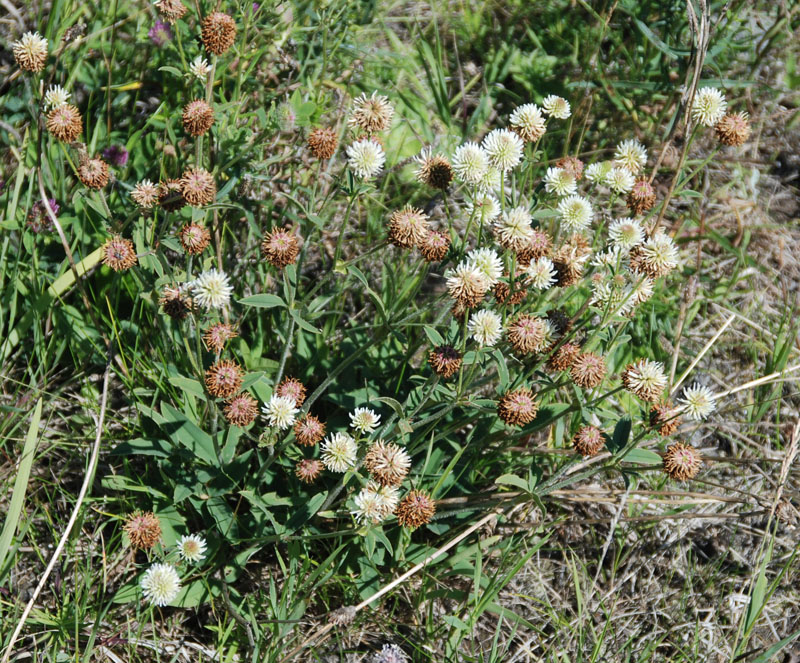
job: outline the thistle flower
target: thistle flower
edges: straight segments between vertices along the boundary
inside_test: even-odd
[[[270,426],[276,427],[281,430],[289,428],[295,422],[296,414],[300,411],[295,401],[291,396],[279,396],[277,393],[272,395],[268,403],[262,407],[262,413],[267,420]]]
[[[490,287],[483,272],[473,264],[469,262],[462,262],[453,270],[449,274],[447,281],[447,286],[451,297],[464,306],[470,308],[479,304]]]
[[[209,230],[205,226],[192,222],[184,225],[179,232],[179,239],[182,246],[186,253],[192,255],[198,255],[204,251],[208,246],[211,238]]]
[[[66,105],[72,95],[59,85],[50,85],[44,96],[44,106],[45,110],[57,108],[65,104]]]
[[[189,66],[189,73],[199,80],[205,81],[211,70],[211,68],[207,60],[201,56],[197,56],[191,63]]]
[[[148,32],[148,36],[153,44],[157,47],[161,47],[172,40],[173,34],[169,24],[157,19]]]
[[[462,354],[450,345],[439,345],[429,352],[428,358],[428,362],[433,369],[435,373],[445,379],[452,377],[460,368],[462,364]]]
[[[520,315],[507,327],[507,337],[515,352],[522,355],[545,352],[552,343],[556,331],[547,320],[528,315]]]
[[[357,446],[355,441],[349,434],[341,432],[337,432],[328,437],[321,446],[321,459],[327,469],[334,472],[343,473],[355,465],[357,457]]]
[[[574,343],[566,342],[557,349],[550,358],[547,365],[549,369],[555,372],[560,372],[570,370],[574,364],[581,352],[580,346]]]
[[[185,294],[186,286],[165,286],[159,299],[159,303],[166,314],[175,319],[183,320],[193,308],[193,300]]]
[[[425,240],[429,232],[429,222],[428,215],[421,210],[413,207],[409,204],[403,208],[392,213],[389,220],[388,237],[390,242],[396,246],[409,249],[419,245]]]
[[[301,407],[305,400],[307,391],[302,382],[293,377],[285,377],[277,387],[275,392],[278,396],[290,398],[294,401],[297,407]]]
[[[548,256],[552,250],[552,240],[546,232],[539,230],[533,230],[530,239],[522,247],[515,250],[518,260],[519,265],[524,266],[539,258]]]
[[[230,284],[229,277],[223,272],[213,268],[201,273],[190,285],[194,299],[197,304],[208,310],[213,309],[222,309],[228,306],[233,289]]]
[[[233,44],[235,40],[237,30],[235,21],[229,15],[219,12],[213,12],[204,19],[202,24],[201,39],[207,51],[218,56],[224,54]]]
[[[184,106],[182,114],[182,120],[184,128],[191,136],[200,136],[205,134],[212,127],[214,120],[214,112],[211,106],[203,99],[195,99]]]
[[[244,372],[237,362],[225,358],[214,363],[205,373],[205,382],[207,390],[212,396],[225,399],[230,398],[240,391],[244,375]]]
[[[331,158],[335,153],[338,146],[338,133],[333,128],[325,127],[313,129],[309,134],[307,140],[308,147],[314,157],[320,160],[326,160]]]
[[[572,440],[572,445],[578,453],[585,457],[593,456],[599,453],[605,445],[605,439],[600,429],[594,426],[587,425],[580,428]]]
[[[683,392],[683,398],[678,400],[683,404],[683,409],[690,418],[697,421],[701,421],[714,411],[716,407],[716,399],[712,391],[708,388],[699,384],[695,384],[690,387],[685,388]]]
[[[364,92],[355,100],[349,124],[360,129],[369,134],[386,130],[390,126],[394,111],[387,98],[374,91],[369,98]]]
[[[12,43],[12,51],[15,59],[21,70],[32,72],[40,72],[44,67],[47,58],[48,50],[48,44],[47,39],[43,38],[38,32],[26,32],[20,39]]]
[[[586,389],[592,389],[598,386],[603,380],[607,372],[605,361],[602,356],[589,352],[581,352],[575,359],[570,369],[570,376],[575,384]]]
[[[506,129],[495,129],[488,134],[484,139],[482,143],[482,147],[488,156],[490,164],[502,172],[510,171],[520,163],[524,147],[522,139],[515,133]]]
[[[161,607],[166,606],[176,598],[181,588],[179,576],[173,565],[161,563],[154,563],[145,573],[141,581],[141,586],[144,596],[151,604]]]
[[[545,191],[561,196],[566,196],[575,194],[577,187],[575,179],[573,175],[562,168],[554,167],[549,167],[544,178]]]
[[[102,262],[111,269],[118,272],[127,270],[134,266],[138,261],[134,246],[130,240],[123,238],[119,235],[114,235],[106,241],[101,248],[102,256]]]
[[[617,166],[625,168],[635,175],[645,166],[647,158],[647,151],[637,140],[625,140],[618,144],[614,156],[614,161]]]
[[[610,161],[604,161],[591,164],[586,168],[585,174],[587,179],[595,184],[604,183],[610,172],[613,167],[613,163]]]
[[[399,503],[396,510],[397,519],[402,526],[414,529],[431,522],[436,510],[435,502],[429,494],[420,490],[413,490],[408,493]]]
[[[202,537],[196,534],[184,535],[178,540],[176,546],[180,557],[186,561],[194,563],[200,562],[205,556],[205,552],[207,548],[206,540]]]
[[[527,208],[523,206],[519,206],[509,210],[500,217],[494,224],[494,233],[499,244],[505,248],[517,251],[529,245],[534,236],[534,231],[531,226],[532,218]]]
[[[73,105],[65,103],[50,110],[46,119],[46,128],[55,138],[63,142],[73,142],[79,137],[82,132],[82,118],[78,109]]]
[[[152,511],[144,512],[137,510],[127,516],[125,523],[122,530],[128,535],[131,547],[138,549],[147,550],[152,548],[160,541],[162,534],[162,530],[159,519]]]
[[[470,337],[474,339],[480,346],[494,346],[499,339],[502,333],[502,319],[495,313],[485,309],[476,312],[470,316],[467,327]]]
[[[511,127],[519,136],[524,142],[533,143],[540,139],[545,134],[545,119],[540,108],[536,104],[528,103],[516,108],[511,115],[509,121]]]
[[[553,263],[548,257],[541,257],[536,260],[532,260],[526,270],[526,274],[530,287],[539,290],[546,290],[556,283],[556,278],[557,274]]]
[[[203,341],[207,349],[217,352],[222,351],[227,341],[238,336],[236,331],[230,324],[224,323],[215,323],[207,328],[204,332],[203,337]]]
[[[187,10],[187,9],[180,0],[155,0],[154,4],[159,11],[166,19],[169,23],[173,23],[184,16]]]
[[[548,95],[542,102],[542,108],[545,113],[551,117],[558,119],[566,119],[570,117],[571,113],[570,105],[567,100],[555,95]]]
[[[349,417],[351,421],[350,426],[356,430],[363,434],[370,434],[376,430],[380,422],[380,415],[369,408],[359,407],[361,408],[355,408],[353,412],[349,413]]]
[[[573,176],[576,181],[581,179],[584,168],[584,162],[573,156],[566,156],[559,159],[556,163],[556,167],[561,168]]]
[[[258,402],[249,393],[242,393],[235,396],[227,401],[223,410],[223,414],[228,423],[244,428],[252,423],[258,415]]]
[[[415,159],[419,165],[416,171],[416,177],[422,183],[437,189],[446,190],[453,178],[453,169],[448,159],[441,155],[433,155],[430,146],[422,150],[420,154]]]
[[[411,466],[411,459],[405,449],[395,444],[379,440],[369,447],[364,459],[364,465],[375,481],[384,486],[393,486],[400,485],[407,475]]]
[[[497,406],[498,417],[506,424],[510,426],[522,427],[535,419],[538,412],[538,404],[535,399],[532,391],[528,387],[523,387],[515,390],[506,392],[499,400]]]
[[[418,247],[425,260],[430,263],[440,261],[444,259],[450,247],[450,238],[448,234],[444,232],[434,231],[429,231],[418,245]]]
[[[457,177],[464,183],[470,185],[478,185],[486,173],[489,167],[489,158],[487,153],[475,142],[467,142],[458,147],[454,153],[452,167]]]
[[[654,206],[656,199],[656,195],[654,189],[647,179],[643,178],[635,181],[633,186],[626,199],[627,204],[632,213],[636,215],[640,215],[649,210]]]
[[[683,481],[691,479],[695,477],[699,471],[702,465],[702,460],[700,455],[695,448],[687,444],[677,442],[667,448],[663,458],[663,470],[669,477],[675,480]]]
[[[204,169],[194,167],[184,172],[180,180],[181,192],[184,200],[190,205],[196,207],[202,207],[213,202],[216,196],[217,190],[215,181],[211,173]]]
[[[467,254],[467,260],[481,271],[490,287],[495,285],[499,280],[503,273],[503,264],[501,259],[493,249],[485,248],[481,249],[474,249]]]
[[[691,111],[691,116],[694,121],[705,126],[710,127],[715,125],[724,117],[727,107],[727,102],[724,96],[718,89],[707,87],[696,91],[692,104]]]
[[[680,424],[680,420],[679,409],[673,406],[670,400],[662,403],[653,405],[649,414],[649,420],[650,426],[658,430],[659,434],[664,437],[670,436],[676,432]]]
[[[667,274],[677,267],[679,258],[678,250],[670,236],[658,231],[653,237],[649,238],[638,248],[636,254],[632,258],[631,268],[635,271],[644,273],[654,279]]]
[[[278,269],[284,269],[287,265],[295,263],[300,251],[300,245],[298,237],[290,228],[277,228],[266,234],[261,243],[261,249],[262,255],[266,258],[269,263]]]
[[[490,223],[496,219],[501,213],[501,207],[497,199],[492,195],[488,193],[479,193],[473,198],[468,200],[465,211],[468,218],[473,218],[485,223]]]
[[[622,375],[622,382],[625,389],[647,402],[655,403],[660,397],[667,383],[667,377],[664,372],[662,363],[644,359],[640,359],[626,367]]]
[[[615,192],[619,194],[627,194],[632,190],[635,183],[635,179],[632,173],[626,168],[613,167],[609,172],[605,179],[605,183]]]
[[[594,216],[594,212],[590,203],[587,199],[576,195],[572,195],[561,200],[557,207],[557,212],[559,216],[562,227],[569,232],[574,232],[586,229],[591,223]]]
[[[326,430],[325,424],[319,420],[316,416],[309,414],[304,417],[296,421],[293,428],[296,440],[300,445],[307,446],[314,446],[324,438]]]
[[[91,189],[97,190],[101,189],[107,185],[110,177],[108,164],[100,158],[93,158],[89,159],[85,159],[78,168],[78,178],[85,186]]]
[[[346,153],[348,157],[348,165],[361,179],[368,180],[380,173],[385,162],[385,153],[382,147],[376,142],[370,139],[362,139],[355,142],[346,148]]]
[[[176,211],[181,209],[186,203],[183,196],[182,190],[181,181],[176,179],[170,179],[158,184],[158,193],[159,203],[164,210],[169,211]]]
[[[297,462],[295,469],[295,474],[300,481],[307,484],[313,483],[320,475],[324,466],[321,461],[314,459],[305,459]]]
[[[613,245],[625,251],[629,251],[639,245],[644,241],[644,231],[641,225],[637,220],[629,218],[624,218],[612,222],[609,226],[608,232],[609,238]]]
[[[719,141],[724,145],[733,146],[739,146],[745,143],[749,137],[751,132],[748,113],[744,112],[740,112],[724,115],[715,126],[715,132]]]

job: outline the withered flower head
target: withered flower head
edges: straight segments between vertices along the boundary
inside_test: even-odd
[[[82,132],[82,117],[77,107],[68,103],[64,103],[48,112],[46,120],[46,128],[54,137],[61,141],[69,143],[75,141],[79,137]]]
[[[444,259],[450,247],[450,237],[446,232],[434,231],[429,231],[417,246],[427,263],[438,262]]]
[[[702,460],[698,451],[690,445],[678,442],[667,448],[663,458],[663,470],[671,479],[682,481],[694,478],[699,471],[702,464]]]
[[[296,440],[300,445],[309,446],[313,446],[320,442],[324,437],[326,432],[326,425],[313,415],[309,414],[304,417],[296,421],[293,428]]]
[[[395,486],[401,484],[408,473],[411,465],[411,459],[403,448],[395,444],[378,440],[368,450],[364,459],[364,464],[367,470],[377,482],[384,486]]]
[[[181,181],[177,179],[170,179],[162,182],[158,186],[158,198],[160,206],[167,211],[175,211],[179,210],[186,204],[182,192]]]
[[[261,248],[262,253],[269,263],[278,269],[282,269],[288,265],[295,263],[300,251],[300,246],[298,236],[289,228],[277,228],[266,234],[262,241]]]
[[[293,399],[295,402],[297,408],[301,407],[306,398],[306,387],[297,379],[293,377],[285,377],[277,387],[276,390],[276,394],[281,397],[287,397]]]
[[[664,437],[670,436],[676,432],[680,424],[679,410],[669,401],[655,405],[651,408],[649,416],[651,427],[657,429],[660,435]]]
[[[429,233],[428,216],[421,210],[406,204],[405,208],[392,212],[389,222],[388,237],[390,242],[396,246],[403,248],[412,248],[423,243]]]
[[[460,369],[462,362],[461,353],[451,346],[447,345],[440,345],[433,349],[429,354],[428,361],[430,365],[436,373],[438,375],[446,379],[451,377]]]
[[[185,105],[183,110],[182,117],[184,128],[191,136],[200,136],[206,133],[212,126],[214,119],[214,113],[212,107],[205,101],[201,99],[196,99]]]
[[[152,548],[158,543],[161,538],[162,532],[159,520],[153,512],[144,512],[137,510],[127,516],[123,529],[128,536],[132,547],[136,549],[148,550]]]
[[[447,286],[451,297],[463,308],[471,308],[479,305],[490,286],[485,274],[471,262],[462,262],[450,274],[447,280]]]
[[[242,393],[233,397],[226,402],[223,412],[225,419],[231,424],[241,427],[245,427],[252,423],[258,414],[258,402],[249,393]]]
[[[498,401],[497,409],[499,418],[505,423],[510,426],[522,427],[534,420],[538,412],[538,404],[535,399],[532,391],[529,388],[523,387],[515,390],[506,392]]]
[[[654,403],[661,397],[667,382],[667,378],[663,371],[663,364],[645,359],[640,359],[626,367],[622,374],[622,382],[625,389],[645,401]]]
[[[222,323],[215,323],[208,327],[203,334],[203,341],[207,349],[219,352],[223,350],[225,343],[229,340],[238,336],[237,332],[230,324]]]
[[[179,237],[181,245],[188,254],[197,255],[203,252],[208,246],[210,242],[210,232],[205,226],[192,222],[184,225],[179,233]]]
[[[231,17],[226,14],[219,12],[215,12],[210,14],[204,19],[202,24],[201,39],[207,51],[216,55],[222,55],[232,46],[235,40],[237,30],[235,22]]]
[[[213,202],[215,198],[217,190],[215,181],[211,173],[202,168],[191,168],[184,172],[180,181],[181,193],[185,202],[194,207],[202,207]]]
[[[187,295],[183,286],[171,287],[173,286],[164,286],[159,302],[166,314],[175,319],[184,319],[193,308],[192,298]]]
[[[12,52],[17,63],[22,70],[32,72],[41,72],[46,62],[48,51],[48,44],[47,39],[43,38],[38,32],[27,32],[17,41],[13,42],[12,47]]]
[[[636,181],[633,186],[627,197],[627,205],[633,214],[638,216],[651,209],[654,205],[656,201],[656,195],[653,187],[645,177]]]
[[[307,140],[307,144],[313,156],[320,160],[330,159],[335,153],[338,143],[338,134],[333,128],[323,127],[314,129],[310,132]]]
[[[550,237],[546,232],[534,229],[528,242],[522,245],[516,252],[519,266],[527,266],[532,261],[544,257],[549,256],[552,250],[552,241]]]
[[[244,376],[242,368],[233,360],[224,359],[216,362],[205,372],[205,384],[210,394],[215,397],[224,398],[229,398],[233,396],[240,390]]]
[[[601,431],[597,427],[588,425],[580,428],[573,438],[572,443],[576,451],[585,457],[593,456],[600,452],[605,445],[605,439]]]
[[[370,134],[384,130],[389,127],[394,112],[386,97],[373,92],[369,98],[364,92],[355,100],[352,115],[349,121],[351,125],[357,127]]]
[[[305,459],[300,461],[296,464],[295,473],[298,479],[304,483],[309,484],[313,483],[320,475],[323,469],[323,464],[320,460],[312,459]]]
[[[552,343],[554,330],[547,320],[528,315],[519,315],[507,328],[508,339],[515,352],[522,355],[545,352]]]
[[[559,287],[567,287],[576,283],[581,277],[583,273],[583,263],[585,254],[585,247],[569,242],[559,248],[555,253],[552,260],[556,273],[556,285]]]
[[[580,346],[574,343],[566,342],[560,346],[550,358],[547,365],[550,370],[558,372],[570,370],[580,354],[581,350]]]
[[[573,381],[579,386],[588,389],[598,386],[603,380],[607,371],[604,358],[598,355],[590,352],[582,352],[576,357],[570,370],[570,375]]]
[[[510,305],[515,306],[524,301],[529,291],[519,282],[515,284],[514,292],[512,294],[509,284],[503,281],[498,281],[494,286],[492,290],[496,301],[501,304],[505,303],[508,299]]]
[[[149,180],[145,179],[137,183],[130,195],[133,200],[140,208],[147,209],[153,208],[158,201],[159,195],[159,188]]]
[[[187,10],[187,9],[180,0],[156,0],[155,5],[159,11],[169,23],[173,23],[184,16]]]
[[[570,156],[564,156],[556,162],[556,167],[561,168],[571,175],[577,181],[581,179],[584,167],[584,163],[576,157]]]
[[[729,113],[722,117],[714,128],[719,141],[725,145],[732,146],[739,146],[745,143],[749,137],[751,131],[749,121],[749,115],[745,112],[740,112],[736,113]]]
[[[119,235],[114,235],[105,242],[102,248],[102,263],[116,271],[124,271],[129,269],[137,263],[137,256],[133,244],[130,240],[123,238]]]
[[[430,148],[426,148],[416,159],[419,164],[416,174],[417,178],[420,182],[437,189],[446,190],[453,178],[453,169],[448,159],[441,155],[432,155]]]
[[[436,508],[435,502],[429,494],[420,490],[413,490],[406,495],[399,503],[396,509],[396,513],[398,521],[401,525],[411,529],[415,529],[430,522],[435,514]]]
[[[101,189],[107,185],[109,181],[109,168],[107,163],[99,158],[91,158],[83,161],[78,169],[78,176],[81,182],[89,188],[97,190]]]

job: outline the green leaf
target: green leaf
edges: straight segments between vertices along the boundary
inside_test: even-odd
[[[168,404],[162,403],[161,411],[166,420],[164,427],[172,439],[182,444],[190,450],[199,458],[216,467],[218,461],[212,438],[191,421],[183,414]]]
[[[298,312],[293,309],[289,309],[290,314],[300,328],[315,334],[320,334],[321,330],[318,329],[302,318]]]
[[[262,308],[285,307],[286,305],[283,299],[276,295],[272,294],[263,293],[246,297],[237,301],[242,305]]]
[[[612,453],[616,453],[626,446],[631,430],[631,420],[627,416],[618,421],[615,427],[612,438],[607,442],[607,446]]]
[[[529,492],[529,486],[527,481],[518,476],[511,474],[505,474],[495,479],[495,484],[501,485],[505,484],[514,486],[526,492]]]
[[[633,448],[621,459],[627,462],[650,465],[659,466],[662,464],[662,458],[659,454],[647,449]]]
[[[171,384],[178,387],[188,393],[201,398],[205,398],[205,392],[200,382],[193,379],[182,377],[173,377],[169,378],[170,385]]]
[[[287,523],[287,531],[291,532],[297,529],[314,516],[322,505],[327,496],[327,491],[323,491],[314,495],[295,509],[293,514]]]
[[[434,328],[430,326],[424,326],[423,330],[431,343],[435,346],[444,345],[444,340],[440,333]]]

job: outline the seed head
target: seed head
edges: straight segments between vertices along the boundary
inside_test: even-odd
[[[187,295],[185,286],[164,286],[159,302],[166,314],[175,319],[184,319],[189,312],[193,310],[193,303],[191,297]]]
[[[656,199],[655,191],[652,186],[646,178],[635,180],[634,184],[626,199],[628,207],[634,215],[640,215],[649,210],[654,206]]]
[[[349,125],[360,128],[369,135],[389,128],[394,111],[386,97],[373,92],[369,98],[364,92],[355,100]]]
[[[211,127],[214,121],[214,113],[212,107],[202,99],[195,99],[184,106],[182,116],[184,128],[191,136],[200,136],[206,133]]]
[[[235,396],[227,401],[223,410],[223,414],[225,418],[231,425],[235,425],[243,428],[251,424],[255,419],[258,414],[258,402],[249,393],[242,393]]]
[[[626,367],[622,375],[622,382],[625,389],[647,402],[654,403],[661,397],[667,382],[667,378],[663,370],[663,363],[644,359],[640,359]]]
[[[277,387],[275,392],[278,396],[290,398],[293,400],[298,408],[302,406],[306,398],[306,387],[297,379],[293,377],[285,377]]]
[[[447,280],[447,286],[451,297],[463,306],[469,308],[477,306],[482,300],[490,286],[483,272],[470,262],[461,262],[450,274]]]
[[[694,478],[699,471],[702,465],[702,459],[698,451],[690,445],[678,442],[669,446],[666,451],[663,458],[663,470],[669,477],[675,480],[682,481],[688,480]]]
[[[745,143],[749,137],[751,132],[749,121],[749,115],[745,112],[725,114],[715,126],[715,130],[718,140],[725,145],[732,146],[739,146]]]
[[[555,372],[567,371],[571,369],[581,352],[580,346],[574,343],[566,342],[560,346],[550,358],[547,365],[549,369]]]
[[[508,340],[517,354],[523,355],[546,352],[554,337],[554,330],[552,326],[547,320],[528,315],[520,315],[508,327],[507,332]]]
[[[575,359],[570,370],[570,375],[575,384],[586,389],[592,389],[599,385],[603,380],[607,371],[605,361],[602,356],[589,352],[581,352]]]
[[[170,179],[158,185],[158,201],[162,208],[167,211],[176,211],[181,209],[187,203],[184,199],[182,191],[181,180],[175,179]]]
[[[430,351],[428,358],[428,362],[436,374],[446,379],[452,377],[460,369],[462,362],[462,356],[456,349],[448,345],[440,345]]]
[[[109,168],[107,163],[98,157],[84,160],[78,169],[78,178],[86,187],[97,190],[101,189],[107,185],[109,181]]]
[[[497,410],[499,418],[507,425],[512,426],[522,427],[534,420],[538,412],[538,404],[535,399],[532,391],[528,387],[523,387],[515,390],[506,392],[498,401]]]
[[[495,299],[500,305],[507,301],[512,306],[518,305],[525,300],[529,291],[519,283],[515,284],[515,288],[512,294],[510,285],[503,281],[497,281],[492,289]]]
[[[202,207],[213,202],[215,198],[217,190],[215,181],[211,173],[202,168],[191,168],[184,172],[180,180],[181,193],[187,204],[196,207]]]
[[[441,155],[432,155],[432,148],[425,148],[416,159],[419,165],[416,174],[417,179],[421,182],[433,188],[443,190],[447,189],[453,178],[453,169],[448,159]]]
[[[407,204],[405,207],[392,213],[389,222],[388,237],[390,242],[396,246],[403,248],[410,248],[421,245],[429,234],[429,225],[428,216],[420,209],[415,208]]]
[[[297,462],[295,469],[295,476],[302,482],[308,484],[314,483],[320,475],[324,467],[321,461],[314,459],[305,459]]]
[[[571,247],[564,246],[560,248],[553,257],[552,263],[556,273],[556,285],[559,287],[567,287],[578,282],[583,274],[583,267],[582,262]]]
[[[27,32],[17,41],[13,42],[12,47],[14,57],[21,70],[32,72],[40,72],[44,67],[47,58],[48,50],[48,41],[37,32]]]
[[[435,502],[429,494],[420,490],[413,490],[406,495],[399,503],[396,510],[397,519],[401,525],[410,529],[415,529],[430,522],[435,514],[436,508]]]
[[[525,266],[539,258],[549,256],[552,250],[552,240],[546,232],[539,230],[533,230],[527,243],[524,243],[520,248],[515,251],[517,256],[519,266]]]
[[[664,437],[670,436],[676,432],[680,424],[680,420],[679,409],[673,406],[670,400],[662,403],[653,405],[649,414],[650,426],[658,430],[659,434]]]
[[[235,40],[237,30],[235,21],[229,15],[219,12],[213,12],[204,19],[202,24],[201,39],[207,51],[216,55],[222,55],[232,46]]]
[[[210,242],[210,232],[205,226],[192,222],[184,225],[179,233],[180,242],[187,254],[198,255],[204,251],[208,246]]]
[[[438,262],[444,259],[448,252],[450,247],[450,238],[447,233],[438,231],[429,231],[418,245],[418,247],[426,262]]]
[[[516,108],[509,118],[509,123],[511,127],[519,136],[524,141],[528,143],[533,143],[540,139],[545,133],[545,119],[540,108],[536,104],[528,103]]]
[[[203,335],[203,341],[207,349],[212,350],[218,353],[222,351],[227,341],[238,336],[237,332],[230,324],[224,323],[215,323],[207,328]]]
[[[605,445],[605,439],[601,430],[594,426],[583,426],[578,431],[573,438],[572,442],[573,446],[578,453],[585,457],[593,456],[600,452]]]
[[[282,269],[290,264],[294,264],[300,252],[300,243],[298,237],[289,227],[284,228],[277,228],[266,234],[262,241],[261,248],[262,254],[267,260],[272,265],[278,269]]]
[[[584,164],[581,160],[573,156],[564,156],[556,162],[556,167],[561,168],[571,175],[576,181],[580,180],[583,174]]]
[[[102,263],[115,271],[125,271],[129,269],[137,263],[137,256],[133,244],[130,240],[123,238],[119,235],[114,235],[106,241],[102,247]]]
[[[314,446],[324,438],[326,430],[325,424],[319,420],[316,416],[309,414],[304,417],[296,421],[293,428],[296,440],[300,445],[307,446]]]
[[[153,548],[160,540],[162,535],[162,531],[159,520],[152,511],[144,512],[137,510],[127,516],[123,529],[129,538],[131,546],[135,549],[147,550]]]
[[[184,16],[187,10],[187,9],[180,0],[156,0],[154,3],[156,7],[159,11],[169,23],[173,23]]]
[[[563,309],[553,309],[547,312],[547,318],[555,330],[557,335],[563,335],[572,329],[572,319]]]
[[[65,103],[49,111],[46,120],[46,128],[55,138],[63,142],[69,143],[75,141],[79,137],[82,132],[82,117],[76,106]]]
[[[326,160],[331,158],[335,154],[338,143],[338,136],[337,131],[332,128],[326,127],[313,129],[309,134],[307,140],[308,147],[314,157],[320,160]]]
[[[158,202],[159,192],[158,186],[149,180],[145,179],[137,183],[130,195],[133,201],[142,209],[150,209]]]
[[[400,485],[408,473],[411,466],[411,460],[405,449],[395,444],[377,440],[368,450],[364,459],[364,465],[375,481],[384,486],[395,486]]]
[[[207,390],[212,396],[220,398],[229,398],[235,395],[241,388],[244,375],[243,371],[239,364],[233,360],[223,359],[213,364],[205,373],[205,382]]]

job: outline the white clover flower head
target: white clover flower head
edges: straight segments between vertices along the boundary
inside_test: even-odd
[[[458,147],[455,152],[453,157],[452,164],[453,170],[457,177],[465,184],[476,185],[480,184],[485,175],[489,167],[489,158],[486,152],[475,142],[467,142]]]
[[[371,523],[376,524],[384,520],[387,516],[381,500],[375,493],[364,487],[356,496],[354,500],[356,508],[351,513],[359,524]]]
[[[542,108],[546,114],[553,118],[560,119],[566,119],[570,117],[571,113],[571,108],[569,102],[565,99],[559,96],[553,95],[548,95],[542,102]]]
[[[599,308],[607,311],[611,314],[617,314],[624,315],[633,309],[634,304],[628,290],[624,288],[618,283],[603,278],[592,281],[592,297],[590,302]]]
[[[503,273],[503,262],[494,249],[484,248],[470,251],[467,255],[467,258],[473,265],[479,269],[486,279],[489,287],[494,286],[499,280]]]
[[[505,174],[493,166],[489,166],[484,173],[476,185],[479,191],[485,193],[490,193],[499,191],[501,187],[501,183],[505,176]]]
[[[613,167],[613,163],[610,161],[604,161],[602,162],[598,162],[591,164],[585,169],[584,174],[588,181],[599,184],[605,183],[607,177]]]
[[[515,132],[505,129],[494,129],[483,139],[482,146],[488,156],[490,164],[503,172],[509,171],[515,167],[520,163],[522,157],[524,146],[522,139]]]
[[[457,265],[455,269],[451,270],[446,273],[448,290],[454,298],[458,299],[462,293],[469,295],[471,293],[485,293],[490,287],[483,272],[472,263],[468,261],[463,261]]]
[[[409,659],[407,655],[396,644],[384,644],[382,647],[380,652],[375,653],[371,663],[407,663]]]
[[[540,257],[535,260],[532,260],[526,270],[526,273],[530,287],[540,290],[546,290],[556,283],[557,279],[557,272],[552,261],[546,257]]]
[[[716,409],[716,398],[712,391],[707,387],[697,384],[695,384],[690,387],[685,388],[683,392],[683,397],[678,401],[682,403],[687,414],[693,420],[700,421],[704,419]]]
[[[605,250],[597,252],[593,257],[590,264],[596,267],[606,267],[615,268],[624,264],[624,261],[627,256],[627,252],[622,249],[618,246],[612,245]]]
[[[650,299],[654,292],[654,281],[648,276],[641,276],[634,285],[632,291],[632,300],[634,305],[638,305]]]
[[[650,392],[655,393],[661,393],[667,385],[667,377],[664,371],[663,363],[646,359],[635,362],[625,372],[625,376],[626,388],[638,395],[638,394]]]
[[[692,105],[691,112],[692,119],[700,124],[709,127],[716,125],[719,121],[724,116],[727,109],[727,102],[723,94],[718,88],[706,87],[696,91]]]
[[[355,441],[349,434],[342,432],[330,434],[321,445],[321,459],[326,468],[333,472],[342,473],[355,466],[357,457],[357,445]]]
[[[222,309],[228,306],[233,289],[230,284],[229,277],[223,272],[213,268],[201,273],[190,285],[195,303],[207,309]]]
[[[631,139],[619,142],[614,155],[614,161],[617,166],[628,169],[631,173],[636,174],[645,166],[647,158],[647,152],[644,146],[640,144],[637,140]]]
[[[532,217],[526,206],[518,206],[509,210],[505,213],[499,219],[495,221],[494,230],[499,243],[506,248],[521,248],[530,241],[534,234],[534,231],[531,225],[532,221]]]
[[[167,605],[176,598],[181,588],[179,575],[173,565],[162,563],[155,563],[149,567],[142,577],[141,584],[144,596],[151,604],[162,607]]]
[[[500,338],[503,330],[501,317],[490,310],[483,309],[471,315],[468,322],[467,329],[471,337],[481,346],[494,346]]]
[[[644,241],[644,231],[639,221],[631,218],[623,218],[615,221],[610,224],[608,232],[610,241],[616,246],[625,251],[629,251],[639,245]]]
[[[65,104],[69,101],[71,94],[59,85],[51,85],[48,89],[44,96],[44,105],[45,109],[50,109],[57,108]]]
[[[12,43],[12,51],[14,56],[21,68],[30,71],[41,71],[45,63],[48,51],[48,41],[37,32],[32,32],[28,31],[20,39]]]
[[[183,535],[177,542],[177,549],[181,558],[187,561],[194,563],[200,562],[205,556],[205,552],[207,548],[206,540],[197,534]]]
[[[574,195],[577,189],[577,185],[574,176],[563,168],[553,167],[549,167],[545,175],[544,182],[546,191],[561,196]]]
[[[211,70],[211,68],[207,60],[201,56],[197,56],[191,63],[189,66],[189,72],[197,79],[205,81]]]
[[[641,252],[644,262],[649,266],[653,273],[662,275],[667,273],[677,267],[679,263],[679,256],[678,249],[673,240],[669,235],[659,231],[652,237],[646,240],[641,247]]]
[[[374,432],[377,428],[380,422],[380,415],[368,408],[360,407],[348,414],[351,421],[350,426],[356,430],[363,434],[368,434]]]
[[[511,126],[522,139],[527,142],[534,142],[540,138],[546,132],[545,119],[541,109],[536,104],[528,103],[516,108],[511,115],[509,122]]]
[[[619,194],[626,194],[630,192],[634,185],[635,181],[634,175],[626,168],[617,167],[613,167],[606,176],[605,183],[615,192]]]
[[[383,168],[385,161],[385,153],[382,146],[375,141],[370,139],[361,139],[346,147],[346,153],[348,157],[348,165],[354,173],[364,180],[368,180],[380,173]]]
[[[271,426],[284,430],[290,427],[295,421],[296,416],[299,410],[293,397],[287,396],[280,396],[273,394],[267,404],[262,407],[262,413],[268,421]]]
[[[466,207],[466,211],[469,218],[473,217],[479,221],[490,223],[498,217],[501,211],[501,207],[496,197],[488,193],[478,193],[473,199],[469,200]]]
[[[562,227],[571,232],[577,232],[586,229],[591,223],[594,217],[594,212],[590,203],[586,198],[575,195],[561,199],[557,207],[557,211],[560,218]]]

